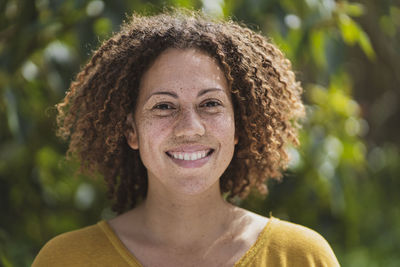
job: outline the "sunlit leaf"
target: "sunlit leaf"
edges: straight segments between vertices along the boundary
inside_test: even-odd
[[[311,33],[311,38],[310,36],[312,47],[311,51],[315,61],[318,66],[322,67],[326,66],[325,44],[325,35],[323,31],[321,30],[313,30]]]
[[[104,17],[96,20],[93,26],[94,28],[94,32],[102,39],[110,35],[110,34],[112,30],[112,25],[111,21],[107,18],[105,18]]]
[[[189,8],[193,7],[194,1],[190,0],[172,0],[171,2],[176,6],[182,7]]]
[[[353,45],[358,41],[361,30],[357,24],[349,17],[347,15],[341,14],[339,17],[339,25],[343,39],[347,44],[352,45]]]
[[[363,15],[365,12],[364,7],[362,4],[358,3],[355,3],[343,2],[340,4],[342,4],[344,11],[344,12],[350,16],[358,17],[359,16]]]
[[[374,49],[372,47],[370,40],[368,36],[365,32],[361,31],[359,37],[359,43],[363,51],[368,57],[371,60],[375,60],[376,56]]]

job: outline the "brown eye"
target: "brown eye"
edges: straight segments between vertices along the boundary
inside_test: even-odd
[[[153,107],[153,109],[158,110],[170,110],[175,108],[171,105],[167,103],[160,103],[162,104],[158,104]]]
[[[205,107],[210,107],[210,108],[214,107],[221,106],[221,103],[219,101],[211,100],[206,102],[202,105]]]

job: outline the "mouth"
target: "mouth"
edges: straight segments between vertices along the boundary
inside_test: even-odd
[[[195,161],[203,159],[211,155],[214,151],[214,149],[206,149],[208,150],[193,151],[189,152],[181,151],[167,151],[166,153],[169,157],[177,160],[190,161]]]

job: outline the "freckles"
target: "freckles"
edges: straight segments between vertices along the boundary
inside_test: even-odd
[[[225,140],[229,140],[226,138],[229,136],[233,138],[235,134],[235,127],[234,122],[232,117],[224,116],[222,116],[218,118],[218,119],[208,123],[209,128],[216,136],[220,136],[220,137]]]
[[[232,125],[233,128],[234,126],[234,119],[232,115],[230,114],[224,113],[220,113],[215,119],[214,124],[218,124],[219,125],[214,125],[222,128],[228,128]]]
[[[159,138],[164,133],[168,132],[168,129],[170,129],[172,124],[170,120],[161,120],[147,119],[149,120],[144,119],[142,123],[142,128],[144,133],[147,133],[148,136],[152,138]]]

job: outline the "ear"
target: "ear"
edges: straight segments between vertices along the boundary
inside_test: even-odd
[[[237,134],[235,132],[234,143],[236,146],[238,143],[238,139],[239,139]]]
[[[127,115],[126,123],[129,127],[129,130],[125,132],[125,136],[127,140],[128,144],[132,149],[136,150],[139,148],[138,143],[137,129],[133,118],[133,114],[131,113]]]

